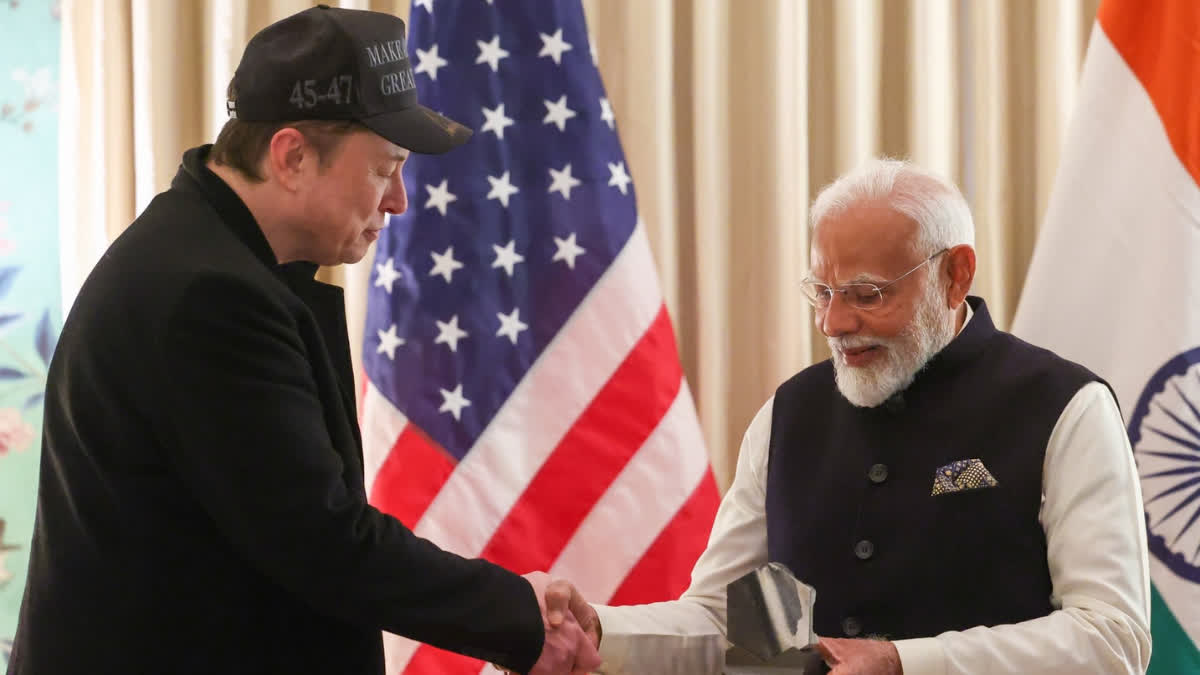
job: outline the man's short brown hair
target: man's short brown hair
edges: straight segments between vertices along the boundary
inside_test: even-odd
[[[309,120],[285,122],[268,122],[246,121],[234,118],[227,121],[220,132],[210,152],[210,158],[218,165],[227,166],[238,171],[252,182],[261,182],[266,179],[259,168],[275,134],[285,128],[293,128],[300,132],[315,149],[322,166],[327,166],[333,159],[345,138],[354,132],[367,129],[358,122],[351,120]]]

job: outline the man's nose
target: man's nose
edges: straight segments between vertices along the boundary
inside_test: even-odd
[[[392,183],[380,204],[380,210],[388,214],[397,215],[404,213],[407,209],[408,203],[406,190],[403,179],[398,171]]]
[[[817,313],[816,318],[819,328],[826,337],[836,337],[856,333],[860,326],[860,318],[857,310],[849,305],[845,299],[843,293],[833,292],[832,297],[828,305]]]

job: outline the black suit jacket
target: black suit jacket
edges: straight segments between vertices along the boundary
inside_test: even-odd
[[[500,567],[444,552],[367,504],[341,289],[314,281],[314,264],[277,265],[265,237],[238,196],[203,164],[208,148],[189,150],[175,180],[109,248],[82,288],[63,328],[48,377],[39,493],[29,572],[9,672],[15,675],[94,673],[382,673],[381,629],[526,672],[541,652],[544,632],[536,598],[528,582]]]

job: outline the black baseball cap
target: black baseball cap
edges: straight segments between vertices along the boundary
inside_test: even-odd
[[[249,41],[230,85],[230,99],[226,105],[231,116],[248,121],[279,122],[307,120],[356,120],[389,141],[419,154],[440,154],[461,145],[472,135],[472,130],[418,103],[416,81],[408,58],[405,22],[387,13],[318,5],[276,22],[259,32]]]

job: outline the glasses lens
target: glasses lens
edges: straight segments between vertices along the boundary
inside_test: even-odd
[[[861,309],[874,309],[878,307],[882,304],[882,294],[879,288],[873,285],[867,284],[851,284],[845,286],[846,298],[852,306]]]
[[[832,296],[832,292],[830,288],[824,284],[812,282],[805,282],[801,284],[802,291],[808,300],[815,306],[821,308],[828,306]]]

